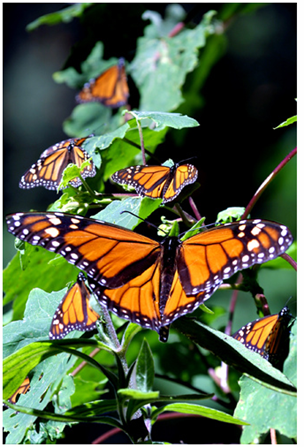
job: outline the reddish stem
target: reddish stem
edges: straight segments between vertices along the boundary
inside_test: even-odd
[[[178,22],[180,23],[177,23],[173,29],[172,29],[168,35],[168,37],[172,37],[171,38],[178,34],[185,26],[186,25],[182,22]]]
[[[279,172],[293,157],[297,152],[297,148],[294,148],[284,159],[271,173],[266,179],[260,186],[250,201],[246,208],[244,213],[243,214],[241,219],[242,219],[246,218],[251,211],[253,207],[266,188]]]

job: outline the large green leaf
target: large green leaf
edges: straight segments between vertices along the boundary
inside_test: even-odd
[[[154,20],[145,30],[145,36],[138,39],[137,51],[135,58],[128,68],[141,94],[140,109],[145,110],[170,111],[176,109],[183,101],[181,89],[185,81],[186,75],[194,69],[198,62],[198,50],[204,46],[206,42],[206,37],[214,31],[211,26],[211,22],[213,14],[206,15],[202,22],[193,29],[184,29],[179,33],[173,37],[166,37],[163,33],[165,27],[160,17],[156,21],[154,12]],[[164,21],[169,20],[165,17]],[[151,15],[147,18],[151,19]]]
[[[267,433],[270,428],[277,430],[282,434],[290,438],[297,438],[297,400],[294,396],[283,394],[274,390],[270,390],[246,377],[242,377],[239,383],[241,389],[239,402],[233,415],[242,419],[250,423],[250,426],[244,428],[241,439],[242,444],[253,444],[263,434]],[[290,353],[284,365],[284,372],[292,382],[296,384],[297,360],[297,322],[295,322],[291,330],[290,339]]]
[[[153,390],[154,376],[154,366],[153,355],[151,351],[150,346],[144,338],[137,360],[136,365],[136,383],[138,390],[145,392],[149,392]]]
[[[148,119],[153,120],[157,127],[169,127],[177,129],[180,129],[199,126],[199,123],[194,119],[179,113],[175,113],[144,111],[135,111],[137,110],[129,112],[134,115],[137,120],[144,120]]]
[[[62,262],[58,265],[50,264],[50,261],[54,259],[57,255],[49,252],[41,247],[33,246],[29,244],[25,243],[25,252],[22,256],[20,262],[20,255],[18,252],[3,272],[3,290],[5,294],[4,305],[14,300],[14,309],[12,318],[15,320],[22,319],[26,302],[30,292],[34,287],[43,288],[47,293],[57,289],[62,289],[69,282],[75,280],[79,270],[74,267],[62,258]]]
[[[174,322],[174,326],[192,340],[202,347],[212,352],[229,365],[233,366],[240,371],[253,378],[264,383],[268,386],[290,394],[295,396],[296,389],[292,382],[280,371],[275,368],[267,361],[257,353],[251,351],[238,341],[227,335],[203,324],[197,321],[192,321],[188,318],[180,318]]]
[[[114,201],[103,210],[98,213],[92,217],[96,219],[119,225],[132,230],[146,218],[154,211],[160,206],[161,199],[154,200],[149,198],[144,198],[137,197],[133,198],[130,198],[119,201],[118,199]],[[124,211],[130,211],[135,215],[133,215]]]
[[[198,405],[194,404],[184,403],[172,403],[174,404],[169,404],[159,409],[153,411],[152,418],[156,418],[160,414],[166,411],[170,411],[187,414],[193,414],[205,417],[223,422],[241,425],[247,425],[247,423],[240,419],[220,411],[211,408]]]

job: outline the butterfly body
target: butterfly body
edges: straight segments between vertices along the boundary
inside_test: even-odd
[[[108,107],[113,108],[117,108],[126,104],[129,96],[129,90],[127,82],[123,58],[120,58],[117,64],[104,71],[101,75],[85,84],[83,88],[76,97],[76,99],[79,103],[92,102],[99,102]]]
[[[111,178],[115,182],[122,184],[127,184],[135,189],[138,194],[143,197],[146,196],[154,199],[161,198],[164,203],[174,200],[186,185],[194,183],[197,179],[198,173],[197,169],[191,164],[180,165],[175,163],[172,167],[162,166],[150,166],[146,165],[132,166],[114,173]]]
[[[41,155],[39,159],[22,177],[18,186],[23,189],[28,189],[43,185],[47,189],[52,190],[56,190],[61,182],[64,169],[71,163],[76,164],[79,168],[83,162],[90,158],[87,153],[81,146],[87,138],[64,140],[46,149]],[[84,169],[81,174],[83,178],[95,176],[96,172],[94,164],[92,163]],[[82,184],[80,178],[76,178],[69,182],[76,188]]]
[[[7,217],[8,231],[33,245],[39,245],[50,251],[61,254],[70,263],[87,273],[89,285],[102,305],[123,318],[159,332],[161,328],[170,324],[177,318],[193,311],[204,301],[210,297],[223,281],[238,271],[274,258],[283,253],[292,242],[292,235],[286,226],[273,222],[256,219],[225,224],[195,235],[183,241],[175,237],[167,237],[161,243],[121,227],[101,221],[62,213],[18,213]]]
[[[279,313],[280,314],[269,315],[251,322],[244,326],[232,335],[232,337],[241,342],[247,348],[259,354],[275,366],[282,368],[283,360],[287,357],[289,345],[289,335],[291,324],[290,324],[294,319],[286,305]]]

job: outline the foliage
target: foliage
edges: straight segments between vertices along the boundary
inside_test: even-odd
[[[64,436],[64,428],[80,422],[106,424],[124,431],[133,443],[153,442],[153,425],[165,412],[197,415],[227,424],[236,424],[244,427],[240,443],[252,443],[262,439],[273,428],[283,435],[295,440],[296,360],[296,322],[292,328],[290,353],[281,373],[261,357],[211,325],[227,314],[217,306],[202,306],[193,313],[174,322],[167,345],[160,345],[154,333],[135,324],[129,324],[99,308],[102,317],[97,332],[71,332],[62,340],[48,341],[48,332],[54,313],[69,285],[76,281],[78,270],[64,259],[41,248],[22,243],[17,246],[18,252],[4,271],[5,311],[3,337],[3,396],[7,407],[3,418],[7,444],[30,443],[52,443]],[[137,87],[140,97],[138,110],[111,110],[98,103],[78,104],[63,125],[66,134],[73,137],[83,136],[88,128],[95,133],[83,144],[98,170],[96,177],[84,180],[78,190],[68,185],[69,180],[80,175],[81,169],[71,165],[65,169],[62,187],[66,187],[57,201],[49,206],[47,210],[86,215],[134,230],[145,218],[170,232],[177,222],[186,226],[184,239],[200,229],[204,222],[190,197],[192,216],[183,209],[184,200],[190,196],[193,189],[189,186],[172,205],[162,205],[162,201],[139,197],[126,191],[116,194],[108,191],[110,176],[118,170],[147,160],[159,164],[156,152],[171,131],[194,132],[199,123],[189,116],[174,111],[182,105],[187,112],[203,105],[194,97],[223,52],[225,21],[239,13],[245,14],[256,9],[257,5],[232,4],[224,7],[221,16],[210,10],[194,27],[183,26],[177,31],[178,23],[187,23],[183,7],[170,4],[164,19],[155,11],[146,11],[142,20],[149,20],[142,37],[138,38],[134,59],[127,66],[127,72]],[[116,62],[116,58],[104,59],[104,44],[97,40],[86,59],[77,67],[70,66],[53,74],[54,81],[77,89]],[[93,4],[84,3],[73,5],[57,13],[41,17],[27,27],[32,31],[40,25],[71,21],[74,17],[86,18]],[[248,217],[250,210],[234,206],[218,213],[218,221],[225,222]],[[186,387],[191,393],[166,393],[156,387],[156,378],[171,381]],[[7,401],[27,376],[31,379],[31,387],[28,393],[20,396],[16,405]],[[287,264],[281,257],[262,266],[264,270],[272,269],[279,275],[284,274]],[[220,360],[230,366],[224,387],[219,376]],[[194,386],[197,364],[205,381],[203,386]],[[242,285],[232,278],[223,287],[242,291]],[[248,279],[246,294],[251,293],[255,299],[254,287],[259,278],[257,274],[251,284]],[[184,91],[186,78],[189,73],[194,77],[191,87]],[[296,252],[296,243],[287,251],[294,259]],[[293,116],[276,128],[296,122]],[[167,362],[172,355],[181,363]]]

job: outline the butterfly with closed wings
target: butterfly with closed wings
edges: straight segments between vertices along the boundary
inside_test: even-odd
[[[86,331],[93,330],[96,326],[96,322],[99,318],[99,314],[94,311],[91,306],[89,301],[90,299],[90,292],[86,286],[85,283],[86,278],[82,272],[80,272],[77,279],[76,283],[66,292],[53,317],[49,333],[49,339],[61,339],[71,331],[77,330],[82,331]]]
[[[286,305],[278,314],[268,315],[264,317],[248,323],[232,335],[232,337],[241,342],[247,348],[259,354],[279,369],[282,369],[283,363],[288,354],[290,329],[294,321],[294,317],[290,313],[289,309]]]
[[[85,272],[97,286],[90,285],[102,305],[123,318],[160,333],[162,328],[173,322],[177,318],[193,311],[204,301],[209,298],[225,279],[230,278],[235,272],[275,258],[286,251],[292,242],[292,235],[286,226],[277,223],[259,219],[242,221],[221,225],[195,235],[183,241],[173,236],[164,238],[160,243],[156,241],[119,226],[102,221],[69,214],[48,212],[44,213],[18,213],[7,216],[8,231],[22,240],[34,245],[39,245],[52,252],[59,253],[69,262]]]

